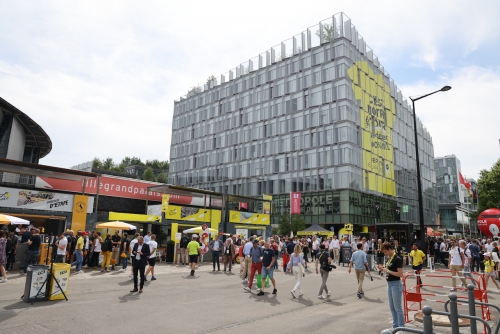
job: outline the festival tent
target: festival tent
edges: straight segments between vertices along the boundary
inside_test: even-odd
[[[297,232],[297,235],[313,235],[318,234],[316,235],[323,234],[328,234],[332,232],[322,227],[317,224],[314,224],[304,230]]]

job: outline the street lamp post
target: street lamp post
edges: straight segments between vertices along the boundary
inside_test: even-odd
[[[444,92],[450,90],[452,86],[445,86],[442,88],[434,92],[415,98],[410,98],[412,102],[413,116],[414,133],[416,153],[416,160],[417,182],[418,201],[419,209],[419,222],[421,234],[420,240],[422,251],[425,244],[426,237],[424,220],[423,197],[421,179],[420,163],[419,158],[418,136],[416,114],[415,105],[415,101],[417,101],[424,98],[439,92]]]

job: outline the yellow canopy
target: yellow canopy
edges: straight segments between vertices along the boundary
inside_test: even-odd
[[[203,230],[201,226],[200,226],[193,228],[182,231],[185,233],[196,233],[200,234],[203,233]],[[218,230],[210,228],[208,228],[209,232],[212,233],[218,233]]]

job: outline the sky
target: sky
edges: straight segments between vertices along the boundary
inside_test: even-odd
[[[148,159],[168,160],[174,100],[186,94],[191,87],[204,83],[209,75],[220,75],[338,12],[345,13],[406,97],[422,95],[450,85],[452,90],[433,95],[417,102],[416,111],[431,134],[436,157],[454,154],[461,160],[462,174],[477,179],[480,170],[490,168],[500,155],[500,116],[494,98],[500,91],[500,20],[496,17],[500,10],[500,1],[486,0],[475,2],[454,0],[380,1],[259,1],[192,0],[181,1],[2,1],[0,15],[0,96],[27,114],[47,132],[53,142],[53,150],[39,163],[61,167],[70,167],[93,159],[110,157],[117,161],[128,155]]]

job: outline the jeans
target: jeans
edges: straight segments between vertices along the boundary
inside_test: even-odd
[[[470,267],[464,267],[463,272],[464,279],[465,277],[469,277],[471,278],[471,282],[475,287],[476,285],[476,283],[471,274],[471,270]]]
[[[212,257],[213,267],[214,271],[217,263],[217,267],[219,271],[220,269],[220,262],[219,258],[220,254],[220,251],[212,251]]]
[[[39,251],[38,250],[32,251],[28,250],[27,256],[26,259],[26,263],[23,270],[25,273],[27,270],[28,265],[35,265],[37,264],[37,260],[39,255]]]
[[[75,250],[75,258],[76,260],[70,265],[72,266],[76,265],[76,269],[78,271],[76,272],[81,271],[81,269],[83,261],[83,255],[81,251]]]
[[[474,272],[479,272],[480,270],[480,259],[481,258],[477,257],[478,258],[472,257],[471,261],[470,270]],[[476,270],[473,269],[477,268],[476,269]]]
[[[388,281],[388,296],[389,304],[391,312],[393,319],[393,328],[401,327],[405,327],[404,312],[403,313],[402,300],[403,286],[401,280],[395,281]]]
[[[329,271],[321,269],[320,268],[320,272],[322,279],[322,283],[319,291],[318,296],[322,295],[322,294],[324,290],[327,294],[329,292],[327,287],[326,283],[328,279],[329,273]]]
[[[275,261],[273,265],[273,269],[278,269],[278,255],[275,255]]]
[[[58,255],[60,254],[56,255],[54,262],[55,263],[64,263],[65,261],[65,255]]]
[[[128,255],[124,258],[122,258],[122,268],[124,271],[127,267],[128,263]]]
[[[7,254],[7,261],[6,265],[5,270],[12,270],[15,262],[16,254],[14,251],[12,251]]]

